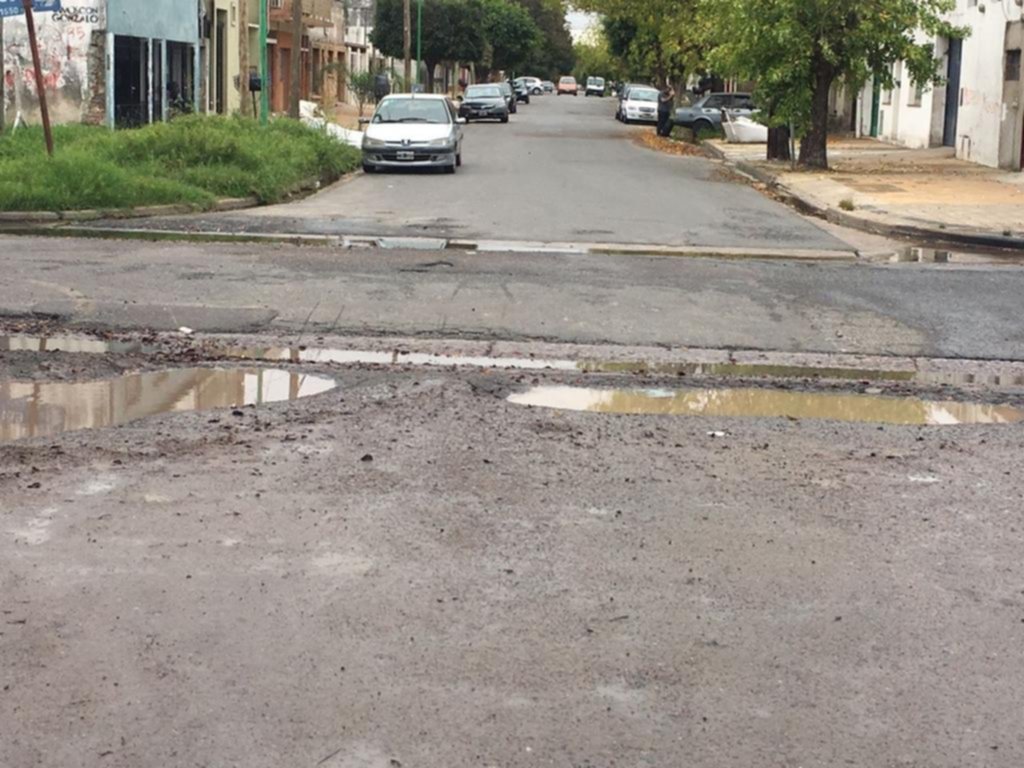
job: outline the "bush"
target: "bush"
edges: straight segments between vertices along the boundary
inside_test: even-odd
[[[359,166],[359,151],[333,140],[325,131],[309,128],[295,121],[280,118],[263,127],[253,119],[190,115],[169,122],[115,132],[101,127],[76,125],[57,126],[54,131],[56,150],[54,158],[46,158],[41,129],[30,128],[0,137],[0,210],[62,210],[125,207],[183,202],[205,209],[219,197],[255,196],[263,203],[279,201],[301,183],[314,178],[326,183]]]

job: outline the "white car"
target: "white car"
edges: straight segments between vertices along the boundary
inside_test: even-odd
[[[371,118],[359,120],[365,126],[362,144],[362,165],[364,172],[371,173],[379,169],[414,167],[430,167],[443,168],[446,173],[454,173],[462,163],[462,147],[464,118],[460,118],[454,105],[447,96],[431,94],[394,94],[381,100]]]
[[[620,106],[621,119],[626,123],[635,122],[647,122],[656,123],[658,119],[658,107],[659,91],[653,87],[633,86],[628,90]]]
[[[533,77],[521,77],[516,79],[516,83],[522,82],[526,87],[527,91],[532,95],[541,95],[545,92],[543,82],[539,78]]]

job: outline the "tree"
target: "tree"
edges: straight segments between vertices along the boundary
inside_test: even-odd
[[[827,168],[828,98],[832,86],[839,78],[856,89],[871,75],[887,89],[893,86],[891,64],[902,59],[913,82],[930,83],[938,81],[938,64],[931,43],[918,43],[917,34],[963,36],[967,32],[942,21],[941,14],[954,8],[953,0],[703,0],[712,40],[711,62],[722,72],[756,81],[758,100],[769,109],[769,126],[792,123],[801,139],[799,162],[806,167]]]
[[[601,35],[587,42],[581,42],[574,45],[575,65],[573,72],[578,81],[584,82],[588,76],[598,76],[614,81],[624,77],[622,62],[611,53],[605,36]]]
[[[483,30],[486,43],[485,55],[481,63],[489,69],[510,71],[521,67],[541,44],[542,36],[541,32],[527,10],[520,5],[508,0],[482,0],[482,10]]]
[[[572,71],[574,63],[573,43],[566,19],[566,7],[561,0],[509,0],[525,8],[540,31],[541,37],[540,44],[534,47],[530,54],[521,65],[522,71],[531,75],[553,79]]]
[[[363,117],[365,104],[374,99],[374,73],[368,71],[366,72],[351,72],[349,76],[348,83],[349,90],[355,95],[359,111],[359,116]]]
[[[479,61],[483,58],[485,43],[483,28],[483,8],[481,0],[423,0],[421,41],[423,62],[426,66],[427,90],[432,92],[434,88],[434,71],[437,65],[448,62]],[[378,0],[372,41],[375,47],[387,56],[401,58],[404,50],[403,15],[403,0]],[[415,33],[416,22],[412,25]]]
[[[701,61],[704,38],[699,32],[701,20],[698,13],[698,0],[577,0],[576,6],[602,15],[602,28],[612,55],[621,61],[625,74],[635,77],[654,80],[659,84],[669,81],[676,83],[679,91],[687,74],[695,69]]]

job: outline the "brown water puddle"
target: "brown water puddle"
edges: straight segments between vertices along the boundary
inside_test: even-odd
[[[336,386],[334,379],[274,369],[240,369],[185,368],[162,371],[130,374],[104,380],[73,382],[0,381],[0,443],[31,437],[50,436],[68,431],[112,426],[163,413],[217,409],[295,400],[330,390]]]
[[[819,393],[762,389],[608,389],[561,386],[540,386],[508,396],[508,400],[515,404],[567,410],[625,414],[650,414],[696,416],[809,419],[901,425],[998,424],[1024,421],[1024,411],[1009,406],[887,397],[857,394]]]

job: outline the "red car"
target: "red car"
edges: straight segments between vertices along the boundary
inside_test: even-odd
[[[564,94],[578,95],[578,84],[574,77],[570,76],[565,76],[559,79],[557,87],[557,94],[560,95]]]

